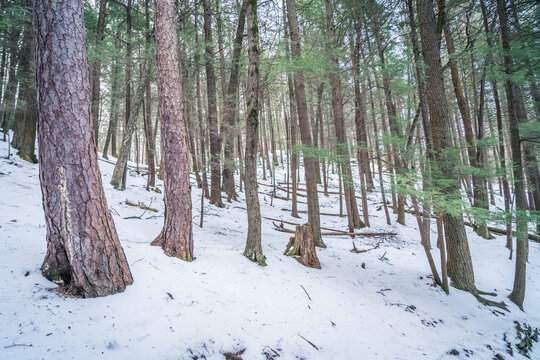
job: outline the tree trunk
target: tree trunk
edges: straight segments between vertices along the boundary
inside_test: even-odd
[[[292,199],[291,214],[292,217],[299,218],[297,207],[297,186],[298,182],[297,178],[298,160],[298,155],[296,147],[296,140],[298,121],[296,98],[294,91],[294,87],[292,77],[289,72],[287,75],[287,82],[289,94],[289,113],[290,127],[286,127],[289,129],[290,144],[289,149],[289,167],[291,187],[291,201]],[[285,0],[283,0],[283,5],[282,5],[284,21],[284,37],[287,60],[290,60],[289,38],[288,23],[286,16],[286,9]],[[285,121],[287,124],[287,115],[285,109]]]
[[[228,196],[228,201],[237,199],[237,194],[235,189],[234,172],[235,165],[234,152],[234,144],[235,122],[237,111],[237,107],[239,83],[239,73],[240,59],[245,23],[247,2],[243,1],[240,10],[232,57],[232,67],[226,93],[224,95],[224,108],[223,121],[225,132],[223,137],[224,143],[223,181],[223,186]]]
[[[245,187],[246,203],[248,218],[248,231],[244,256],[262,266],[266,265],[265,258],[262,251],[261,240],[261,218],[257,187],[257,160],[258,134],[259,89],[259,42],[257,12],[257,0],[246,0],[247,4],[248,46],[249,66],[248,71],[247,98],[246,140],[245,157],[245,176],[246,174]]]
[[[100,91],[101,61],[101,44],[104,38],[105,21],[107,9],[107,0],[99,0],[98,20],[96,34],[96,54],[91,66],[91,85],[92,103],[91,107],[94,136],[96,147],[98,147],[99,133],[99,113]]]
[[[144,124],[144,128],[146,143],[146,149],[148,169],[147,188],[155,186],[155,145],[152,131],[151,108],[151,95],[150,76],[147,76],[145,83],[145,99],[146,97],[145,105]],[[150,22],[149,0],[145,0],[145,25],[147,34],[146,35],[146,44],[148,49],[152,48],[150,30],[151,32]],[[151,67],[150,65],[149,74],[151,71]]]
[[[164,176],[164,193],[165,213],[164,226],[158,237],[153,241],[151,245],[161,246],[167,255],[189,261],[193,260],[192,206],[191,199],[191,189],[189,175],[190,166],[189,159],[189,152],[186,143],[182,95],[179,67],[176,30],[174,24],[174,7],[173,0],[154,0],[155,9],[156,56],[157,62],[159,108],[161,120],[161,124]]]
[[[321,237],[320,230],[320,220],[318,195],[315,172],[314,160],[313,156],[303,152],[308,204],[308,215],[309,223],[312,228],[315,245],[321,247],[326,247]],[[300,70],[295,73],[295,90],[299,124],[302,143],[307,148],[312,147],[311,133],[309,127],[309,121],[307,115],[307,109],[304,80],[303,71]],[[301,54],[300,37],[295,0],[286,0],[291,42],[291,53],[293,59],[301,59]]]
[[[339,76],[339,65],[337,57],[335,54],[335,30],[334,25],[332,0],[325,0],[325,4],[327,27],[327,46],[331,55],[330,56],[331,71],[329,74],[330,83],[332,88],[332,104],[334,124],[337,144],[336,145],[343,182],[348,222],[349,232],[353,233],[355,229],[362,228],[366,225],[361,221],[358,210],[350,161],[350,156],[347,139],[346,140],[342,98],[341,89],[341,82]]]
[[[429,106],[429,110],[433,140],[434,160],[432,167],[432,174],[436,181],[444,177],[445,182],[439,185],[441,194],[445,197],[446,201],[454,201],[458,203],[461,201],[456,165],[459,161],[452,152],[451,125],[448,111],[444,85],[443,69],[441,63],[439,42],[437,38],[436,24],[432,0],[417,0],[417,7],[424,63],[426,67],[425,73],[426,77],[426,99]],[[450,211],[443,205],[438,212],[443,216],[448,252],[448,274],[457,288],[478,294],[474,283],[474,272],[462,216]]]
[[[132,138],[136,128],[136,125],[140,109],[142,105],[144,98],[145,85],[150,74],[150,59],[145,59],[142,72],[143,76],[139,81],[135,95],[136,103],[130,106],[131,111],[128,117],[129,121],[125,126],[122,139],[122,143],[119,155],[110,182],[116,190],[122,190],[126,188],[126,181],[125,177],[127,170],[127,164],[130,153]]]
[[[118,63],[118,58],[114,56],[113,62],[111,66],[112,70],[111,78],[112,80],[111,95],[109,117],[109,126],[106,139],[104,146],[103,152],[102,154],[103,158],[108,159],[108,152],[109,146],[111,143],[111,151],[114,157],[116,154],[116,135],[118,123],[118,114],[116,101],[118,89],[118,74],[119,70]],[[115,50],[118,51],[119,49],[119,31],[116,32],[117,38],[115,41]]]
[[[206,169],[206,143],[205,139],[206,135],[206,125],[202,113],[202,103],[200,85],[200,68],[199,57],[197,56],[194,67],[196,84],[196,95],[197,115],[199,130],[199,147],[201,160],[202,182],[204,196],[209,200],[210,195]],[[194,12],[195,34],[195,53],[199,56],[199,39],[198,10]]]
[[[459,77],[457,63],[455,59],[455,50],[452,36],[448,22],[446,20],[443,26],[449,59],[449,63],[451,72],[452,83],[460,114],[463,121],[469,164],[475,169],[481,170],[481,163],[479,163],[477,157],[478,155],[476,146],[472,120],[469,107],[464,95]],[[474,207],[490,210],[487,197],[487,190],[485,184],[485,179],[478,175],[478,171],[473,171],[472,180]],[[475,226],[474,228],[477,234],[485,238],[491,238],[487,225],[487,220],[483,217],[477,217],[474,222]],[[460,124],[457,124],[459,129]]]
[[[26,30],[29,43],[27,59],[22,70],[24,77],[24,113],[24,121],[20,130],[21,136],[21,140],[18,148],[19,150],[18,155],[23,159],[32,163],[37,163],[37,159],[35,153],[36,123],[37,119],[36,89],[34,80],[35,76],[34,57],[34,43],[31,25],[28,23],[28,30]],[[32,6],[29,0],[28,5],[29,9]]]
[[[510,127],[510,141],[512,153],[512,164],[514,180],[514,190],[516,201],[516,235],[517,239],[516,260],[516,268],[513,289],[509,298],[522,309],[525,296],[526,280],[526,264],[528,257],[527,218],[526,211],[525,185],[522,160],[521,147],[519,135],[519,120],[518,106],[516,96],[516,89],[517,85],[512,81],[513,69],[513,61],[509,54],[511,47],[506,2],[502,0],[497,0],[497,8],[501,32],[502,48],[505,53],[503,57],[504,63],[504,70],[506,74],[506,94],[508,105],[508,119]]]
[[[40,177],[47,228],[47,253],[41,269],[45,277],[62,285],[62,291],[72,296],[89,297],[103,296],[123,291],[133,281],[126,258],[120,244],[106,200],[98,165],[96,149],[92,130],[89,73],[86,50],[86,33],[83,15],[83,1],[64,1],[43,0],[34,2],[35,53],[39,126],[39,149]]]
[[[217,116],[217,99],[216,80],[214,66],[214,49],[212,35],[211,13],[210,0],[203,0],[204,14],[204,30],[206,46],[205,47],[205,60],[208,107],[208,115],[207,113],[210,141],[210,162],[211,174],[210,197],[210,203],[220,207],[224,207],[221,197],[221,184],[220,163],[221,143],[218,131]]]
[[[383,87],[385,98],[385,102],[387,111],[391,134],[400,139],[402,138],[402,132],[398,122],[396,108],[392,96],[390,85],[390,76],[386,64],[384,53],[382,37],[380,37],[379,26],[377,19],[375,19],[375,31],[376,43],[383,73]],[[400,154],[401,150],[399,144],[394,143],[392,146],[392,155],[393,155],[395,171],[397,179],[395,181],[398,186],[397,193],[397,222],[405,226],[405,213],[404,209],[405,203],[405,196],[399,188],[402,182],[403,170],[402,160]]]
[[[126,13],[126,36],[127,34],[126,49],[125,83],[125,112],[124,133],[122,139],[122,147],[121,152],[123,149],[128,157],[131,150],[131,133],[129,139],[128,148],[124,149],[124,139],[126,139],[126,132],[129,127],[131,111],[131,89],[132,67],[132,25],[132,18],[131,14],[132,8],[132,0],[127,0]],[[119,188],[124,189],[126,188],[127,167],[125,167],[121,176],[121,180],[119,183]],[[142,93],[136,98],[142,100]],[[132,123],[135,124],[135,118]]]
[[[37,118],[36,89],[34,84],[29,84],[26,91],[26,101],[25,116],[22,141],[19,150],[18,155],[23,159],[29,162],[34,163],[38,163],[35,153],[36,125]],[[33,41],[30,47],[34,47]]]

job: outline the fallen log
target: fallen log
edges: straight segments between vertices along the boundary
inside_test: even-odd
[[[130,206],[137,207],[144,210],[155,212],[157,213],[158,211],[157,209],[149,207],[143,204],[137,203],[132,202],[126,199],[125,204]]]
[[[361,232],[357,233],[341,232],[337,232],[331,231],[333,232],[321,232],[321,235],[326,236],[361,236],[368,237],[391,236],[397,236],[397,233],[389,232],[369,233]],[[282,232],[294,234],[295,232],[294,230],[285,228],[284,226],[276,224],[274,221],[273,224],[275,226],[275,230]]]

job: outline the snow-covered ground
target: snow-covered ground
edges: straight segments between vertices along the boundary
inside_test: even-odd
[[[109,184],[114,165],[100,161],[108,203],[135,281],[124,293],[97,299],[66,299],[55,291],[56,285],[44,279],[39,270],[46,250],[45,229],[37,165],[30,165],[16,156],[6,160],[7,144],[0,141],[0,309],[0,359],[224,359],[224,353],[245,350],[242,359],[493,359],[497,353],[507,358],[522,358],[515,347],[515,320],[540,327],[540,243],[530,243],[525,312],[521,311],[507,299],[514,277],[514,262],[509,260],[503,235],[491,240],[481,239],[468,229],[477,285],[481,290],[498,292],[497,300],[503,300],[509,305],[510,314],[482,305],[471,295],[452,288],[449,297],[431,283],[428,264],[420,243],[416,220],[407,214],[407,226],[386,226],[379,193],[369,193],[371,231],[397,231],[399,236],[385,239],[359,238],[354,240],[358,249],[370,248],[383,239],[379,248],[365,253],[352,253],[351,239],[346,237],[324,237],[328,248],[317,250],[322,269],[309,269],[283,254],[289,234],[275,231],[271,221],[263,219],[263,248],[269,266],[260,267],[242,256],[247,228],[244,197],[222,209],[205,204],[204,227],[198,228],[201,191],[193,186],[194,241],[196,260],[190,263],[165,256],[160,248],[149,245],[162,229],[163,195],[145,190],[146,178],[130,171],[127,191],[115,191]],[[299,222],[283,208],[290,208],[290,202],[274,198],[272,207],[270,195],[260,195],[262,216]],[[338,196],[325,197],[320,194],[321,212],[338,213]],[[321,216],[323,226],[346,229],[346,218]],[[126,199],[159,208],[158,214],[125,205]],[[531,357],[540,359],[540,345],[536,345]],[[512,343],[513,357],[508,353],[506,340]],[[283,168],[277,167],[278,180],[283,180]],[[332,175],[332,186],[337,185],[337,175]],[[270,187],[260,187],[261,192],[270,193]],[[299,210],[305,210],[306,204],[299,204]],[[308,216],[301,213],[303,223]],[[433,256],[438,259],[436,247]]]

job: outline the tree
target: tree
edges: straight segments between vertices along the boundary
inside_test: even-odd
[[[210,161],[211,173],[210,196],[210,203],[220,207],[224,207],[221,197],[220,155],[221,149],[221,143],[218,131],[217,116],[217,97],[216,82],[214,64],[214,49],[212,37],[211,11],[210,4],[210,0],[203,0],[204,16],[204,31],[206,44],[205,49],[205,62],[207,86],[208,104],[208,120],[210,140]]]
[[[47,231],[47,253],[41,270],[45,277],[62,285],[61,289],[64,293],[81,297],[92,297],[103,296],[123,291],[133,280],[107,205],[97,161],[96,145],[93,138],[91,118],[90,87],[86,48],[86,35],[83,17],[83,1],[64,1],[44,0],[34,2],[35,59],[37,88],[40,177]]]
[[[525,189],[519,130],[518,106],[515,92],[518,85],[512,80],[513,70],[513,61],[509,54],[511,46],[508,24],[508,18],[505,0],[497,0],[497,10],[500,24],[502,48],[505,52],[503,57],[504,63],[504,70],[506,74],[506,94],[508,105],[508,119],[510,127],[510,139],[512,154],[512,166],[514,178],[514,188],[516,200],[516,233],[517,237],[515,277],[512,291],[509,298],[522,309],[525,295],[526,281],[526,264],[528,256],[528,244]]]
[[[224,147],[223,186],[228,196],[229,201],[232,199],[236,200],[237,196],[235,189],[234,174],[234,139],[233,132],[235,123],[237,104],[237,97],[239,85],[239,77],[240,57],[244,32],[246,13],[246,3],[244,0],[240,9],[236,34],[234,42],[234,46],[232,60],[232,67],[226,93],[224,96],[224,112],[223,119],[225,131],[224,142]]]
[[[304,165],[306,178],[306,182],[308,205],[308,218],[312,229],[315,245],[321,247],[326,247],[321,237],[320,230],[320,220],[318,194],[315,171],[315,163],[313,155],[308,154],[309,152],[304,151]],[[297,109],[301,138],[303,146],[308,148],[312,146],[311,132],[308,117],[303,71],[300,70],[295,73],[294,80]],[[300,35],[295,0],[286,0],[287,9],[287,13],[290,31],[291,45],[291,53],[293,59],[301,59],[301,53]]]
[[[107,7],[107,0],[99,0],[99,5],[98,20],[96,34],[96,43],[97,53],[91,65],[91,75],[92,113],[93,127],[96,146],[98,146],[99,134],[99,112],[100,92],[101,60],[100,47],[104,38],[105,22]]]
[[[333,13],[334,12],[332,0],[325,0],[325,4],[327,25],[327,46],[330,53],[330,63],[332,68],[329,77],[332,90],[332,104],[333,114],[337,144],[337,152],[339,156],[339,163],[343,178],[346,207],[349,228],[349,232],[354,232],[354,229],[365,227],[365,225],[360,219],[357,205],[355,192],[350,163],[350,155],[347,140],[345,136],[345,129],[341,87],[341,81],[339,77],[339,65],[337,56],[335,54],[335,31]]]
[[[439,199],[455,204],[461,204],[461,199],[457,177],[456,167],[459,162],[455,157],[455,151],[452,151],[451,125],[447,107],[443,73],[440,55],[440,48],[432,0],[417,0],[417,7],[423,59],[425,67],[426,100],[429,105],[429,111],[433,142],[434,160],[432,164],[432,171],[435,183],[439,184],[441,195],[445,198]],[[438,212],[443,218],[448,251],[448,273],[457,288],[478,294],[474,283],[474,275],[472,261],[463,221],[461,214],[461,209],[451,209],[447,204],[440,207]]]
[[[247,20],[249,68],[248,72],[247,95],[246,141],[245,156],[245,186],[246,202],[248,217],[248,231],[244,256],[262,266],[266,265],[265,258],[262,251],[261,240],[261,218],[257,187],[257,158],[258,136],[259,131],[258,127],[259,105],[259,40],[257,14],[257,0],[246,0],[247,4]]]
[[[162,146],[163,152],[165,217],[164,226],[159,236],[153,241],[151,245],[161,246],[167,255],[177,257],[187,261],[193,261],[192,207],[191,200],[191,191],[189,175],[189,153],[186,143],[182,96],[179,67],[176,30],[174,24],[174,7],[173,0],[155,0],[156,34],[156,52],[158,79],[159,110],[161,119]]]

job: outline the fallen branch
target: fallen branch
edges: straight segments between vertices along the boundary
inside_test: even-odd
[[[34,345],[30,344],[20,344],[14,343],[16,344],[7,345],[9,346],[4,346],[4,349],[15,347],[31,347]]]
[[[361,233],[339,232],[321,232],[321,235],[328,236],[361,236],[368,237],[391,236],[396,236],[397,234],[398,233],[387,232],[371,233],[367,233],[361,232]],[[274,221],[273,224],[275,226],[275,230],[282,232],[294,234],[295,232],[294,230],[285,228],[282,224],[276,224]]]
[[[262,218],[273,221],[280,221],[278,222],[296,226],[301,224],[293,222],[273,218],[265,217],[263,216]],[[335,229],[324,227],[321,226],[320,229],[334,232],[339,233],[345,235],[349,235],[349,232],[347,231]]]
[[[351,250],[350,251],[357,254],[360,253],[365,253],[372,250],[377,249],[378,249],[382,241],[378,242],[375,246],[371,248],[365,249],[360,250],[356,248],[354,241],[352,242],[353,246],[353,249]]]
[[[313,343],[301,335],[299,333],[298,336],[305,340],[307,342],[313,347],[317,350],[319,350],[319,348]]]
[[[300,285],[306,294],[310,301],[312,301],[312,300],[309,294],[306,289],[305,289],[303,285]]]
[[[144,210],[155,212],[157,213],[158,211],[157,209],[149,207],[143,204],[139,203],[135,203],[130,201],[126,199],[125,204],[130,206],[137,207]]]

